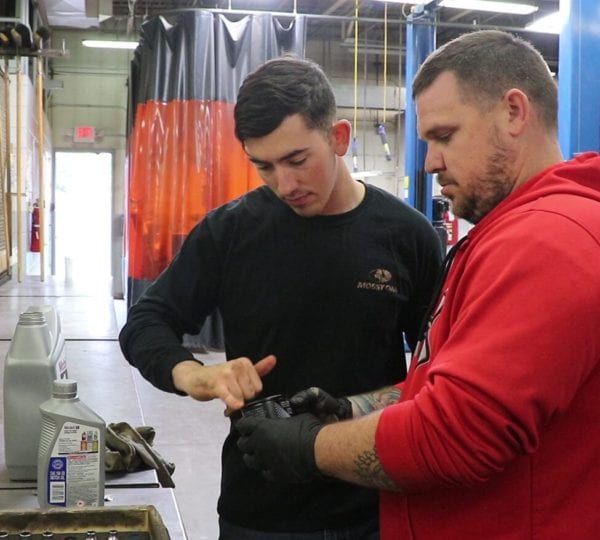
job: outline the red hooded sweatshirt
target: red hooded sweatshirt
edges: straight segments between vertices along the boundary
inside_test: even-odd
[[[404,493],[381,492],[382,540],[531,540],[600,539],[600,156],[588,152],[571,161],[552,166],[518,188],[471,230],[456,254],[435,308],[428,336],[416,352],[399,403],[384,410],[376,434],[376,447],[385,472],[404,489]]]

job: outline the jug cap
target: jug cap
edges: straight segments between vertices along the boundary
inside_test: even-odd
[[[65,398],[72,397],[76,397],[77,393],[77,382],[72,379],[57,379],[53,381],[52,390],[53,397]]]

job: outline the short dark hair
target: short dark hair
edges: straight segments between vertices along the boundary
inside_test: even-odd
[[[457,78],[462,96],[465,100],[478,102],[483,106],[494,100],[501,98],[504,93],[511,88],[517,88],[524,92],[532,102],[545,126],[550,129],[557,131],[557,86],[547,65],[540,53],[528,42],[509,33],[495,30],[482,30],[462,35],[447,43],[432,53],[420,67],[414,79],[412,89],[413,99],[430,86],[442,72],[453,72]]]
[[[332,87],[329,81],[319,65],[312,61],[289,55],[268,61],[246,77],[240,88],[234,110],[235,132],[238,139],[242,142],[249,138],[265,136],[275,130],[286,117],[299,113],[305,120],[307,127],[327,130],[335,120],[337,109]]]

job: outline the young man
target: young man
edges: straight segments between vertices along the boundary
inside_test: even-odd
[[[243,419],[238,426],[245,462],[271,479],[297,481],[325,475],[381,489],[382,539],[597,539],[600,523],[598,505],[600,430],[600,156],[591,152],[563,162],[557,139],[557,89],[543,58],[527,43],[504,32],[483,31],[461,36],[433,53],[418,71],[413,85],[420,135],[428,144],[426,170],[437,174],[444,195],[451,200],[454,213],[476,224],[458,247],[431,315],[427,335],[417,348],[398,403],[353,420],[325,425],[309,412],[284,421]]]
[[[124,356],[156,387],[202,400],[221,399],[231,412],[256,395],[293,394],[308,386],[318,386],[335,396],[371,390],[400,381],[405,377],[403,333],[412,348],[432,293],[441,262],[441,250],[435,231],[423,216],[388,193],[352,179],[343,160],[352,134],[348,121],[336,120],[336,107],[332,89],[321,69],[313,62],[287,57],[267,62],[242,83],[235,110],[236,134],[267,185],[209,213],[191,232],[177,257],[130,311],[120,339]],[[298,538],[377,538],[377,491],[318,478],[292,490],[284,483],[273,484],[245,466],[236,443],[238,434],[233,430],[223,445],[222,486],[218,507],[222,540]],[[181,344],[182,333],[197,333],[204,318],[217,307],[223,319],[228,363],[203,367]]]

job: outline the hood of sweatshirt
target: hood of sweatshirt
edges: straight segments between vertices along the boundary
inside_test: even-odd
[[[568,195],[593,201],[600,203],[600,154],[593,152],[587,152],[579,155],[573,159],[555,164],[543,170],[520,186],[500,203],[469,231],[467,243],[474,240],[501,217],[506,214],[520,208],[543,200],[548,197],[559,195]],[[565,207],[565,214],[570,211]]]

